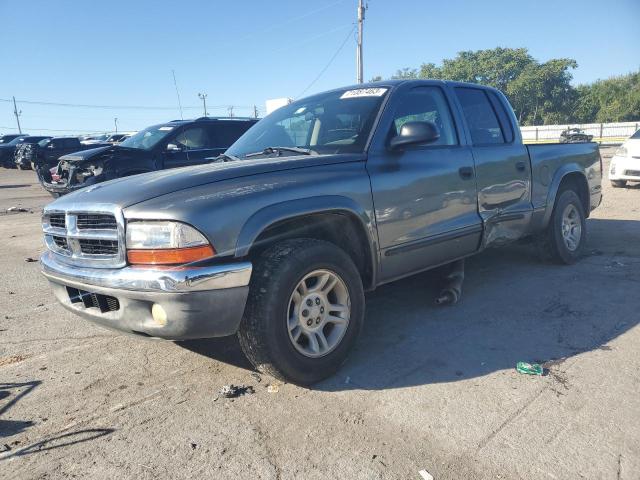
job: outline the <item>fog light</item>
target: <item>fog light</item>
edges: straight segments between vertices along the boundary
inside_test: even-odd
[[[161,305],[157,304],[153,304],[151,311],[154,320],[158,325],[163,326],[167,324],[167,314],[165,310]]]

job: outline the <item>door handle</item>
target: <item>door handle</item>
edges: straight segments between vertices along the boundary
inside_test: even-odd
[[[516,168],[516,170],[521,171],[521,172],[525,171],[526,167],[525,162],[521,161],[520,161],[515,164]]]
[[[459,174],[461,178],[465,179],[469,179],[473,177],[474,172],[472,167],[462,167],[460,168],[459,169]]]

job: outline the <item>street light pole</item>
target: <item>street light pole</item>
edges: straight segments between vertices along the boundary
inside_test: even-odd
[[[358,0],[358,27],[357,50],[357,57],[356,61],[357,73],[357,83],[363,83],[363,26],[365,15],[365,8],[363,4],[363,0]]]
[[[207,111],[206,104],[206,100],[207,94],[205,93],[198,93],[198,97],[203,100],[204,116],[206,117],[208,116]]]
[[[115,130],[116,135],[118,132],[118,118],[116,118],[118,117],[114,118]]]

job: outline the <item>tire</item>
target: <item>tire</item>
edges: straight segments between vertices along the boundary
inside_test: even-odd
[[[285,381],[301,385],[310,385],[331,376],[342,366],[355,343],[363,325],[365,304],[361,277],[351,258],[341,249],[328,242],[312,239],[295,239],[281,242],[263,252],[254,264],[248,300],[238,333],[241,347],[246,356],[258,371]],[[314,278],[337,277],[335,285],[322,300],[313,296]],[[339,313],[329,308],[343,302],[350,307]],[[301,289],[302,281],[308,289],[307,295],[296,295]],[[335,317],[343,317],[339,325],[330,322]],[[315,335],[314,331],[322,331],[323,342]],[[307,300],[312,300],[311,307],[307,307]],[[333,281],[327,281],[327,289]]]
[[[582,204],[577,194],[571,189],[559,191],[547,229],[542,234],[538,244],[542,257],[558,264],[574,264],[580,257],[584,247],[586,236],[586,218]],[[565,231],[571,233],[563,234],[563,221],[568,221],[570,228],[565,224]]]
[[[611,183],[612,187],[617,188],[623,188],[626,186],[627,182],[626,180],[612,180]]]

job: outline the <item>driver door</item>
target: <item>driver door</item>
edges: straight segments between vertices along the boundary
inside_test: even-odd
[[[174,168],[186,166],[196,165],[204,163],[206,158],[211,156],[211,142],[208,130],[205,125],[194,124],[184,127],[173,139],[168,142],[165,154],[165,168]]]
[[[481,222],[477,209],[474,162],[471,149],[460,142],[453,116],[443,89],[438,86],[422,86],[397,91],[395,106],[381,121],[376,134],[377,139],[371,149],[367,165],[371,181],[381,256],[381,281],[387,281],[471,254],[478,249],[481,235]],[[440,134],[439,139],[432,143],[407,146],[398,151],[389,149],[389,140],[399,133],[401,125],[411,121],[428,121],[435,124]]]

